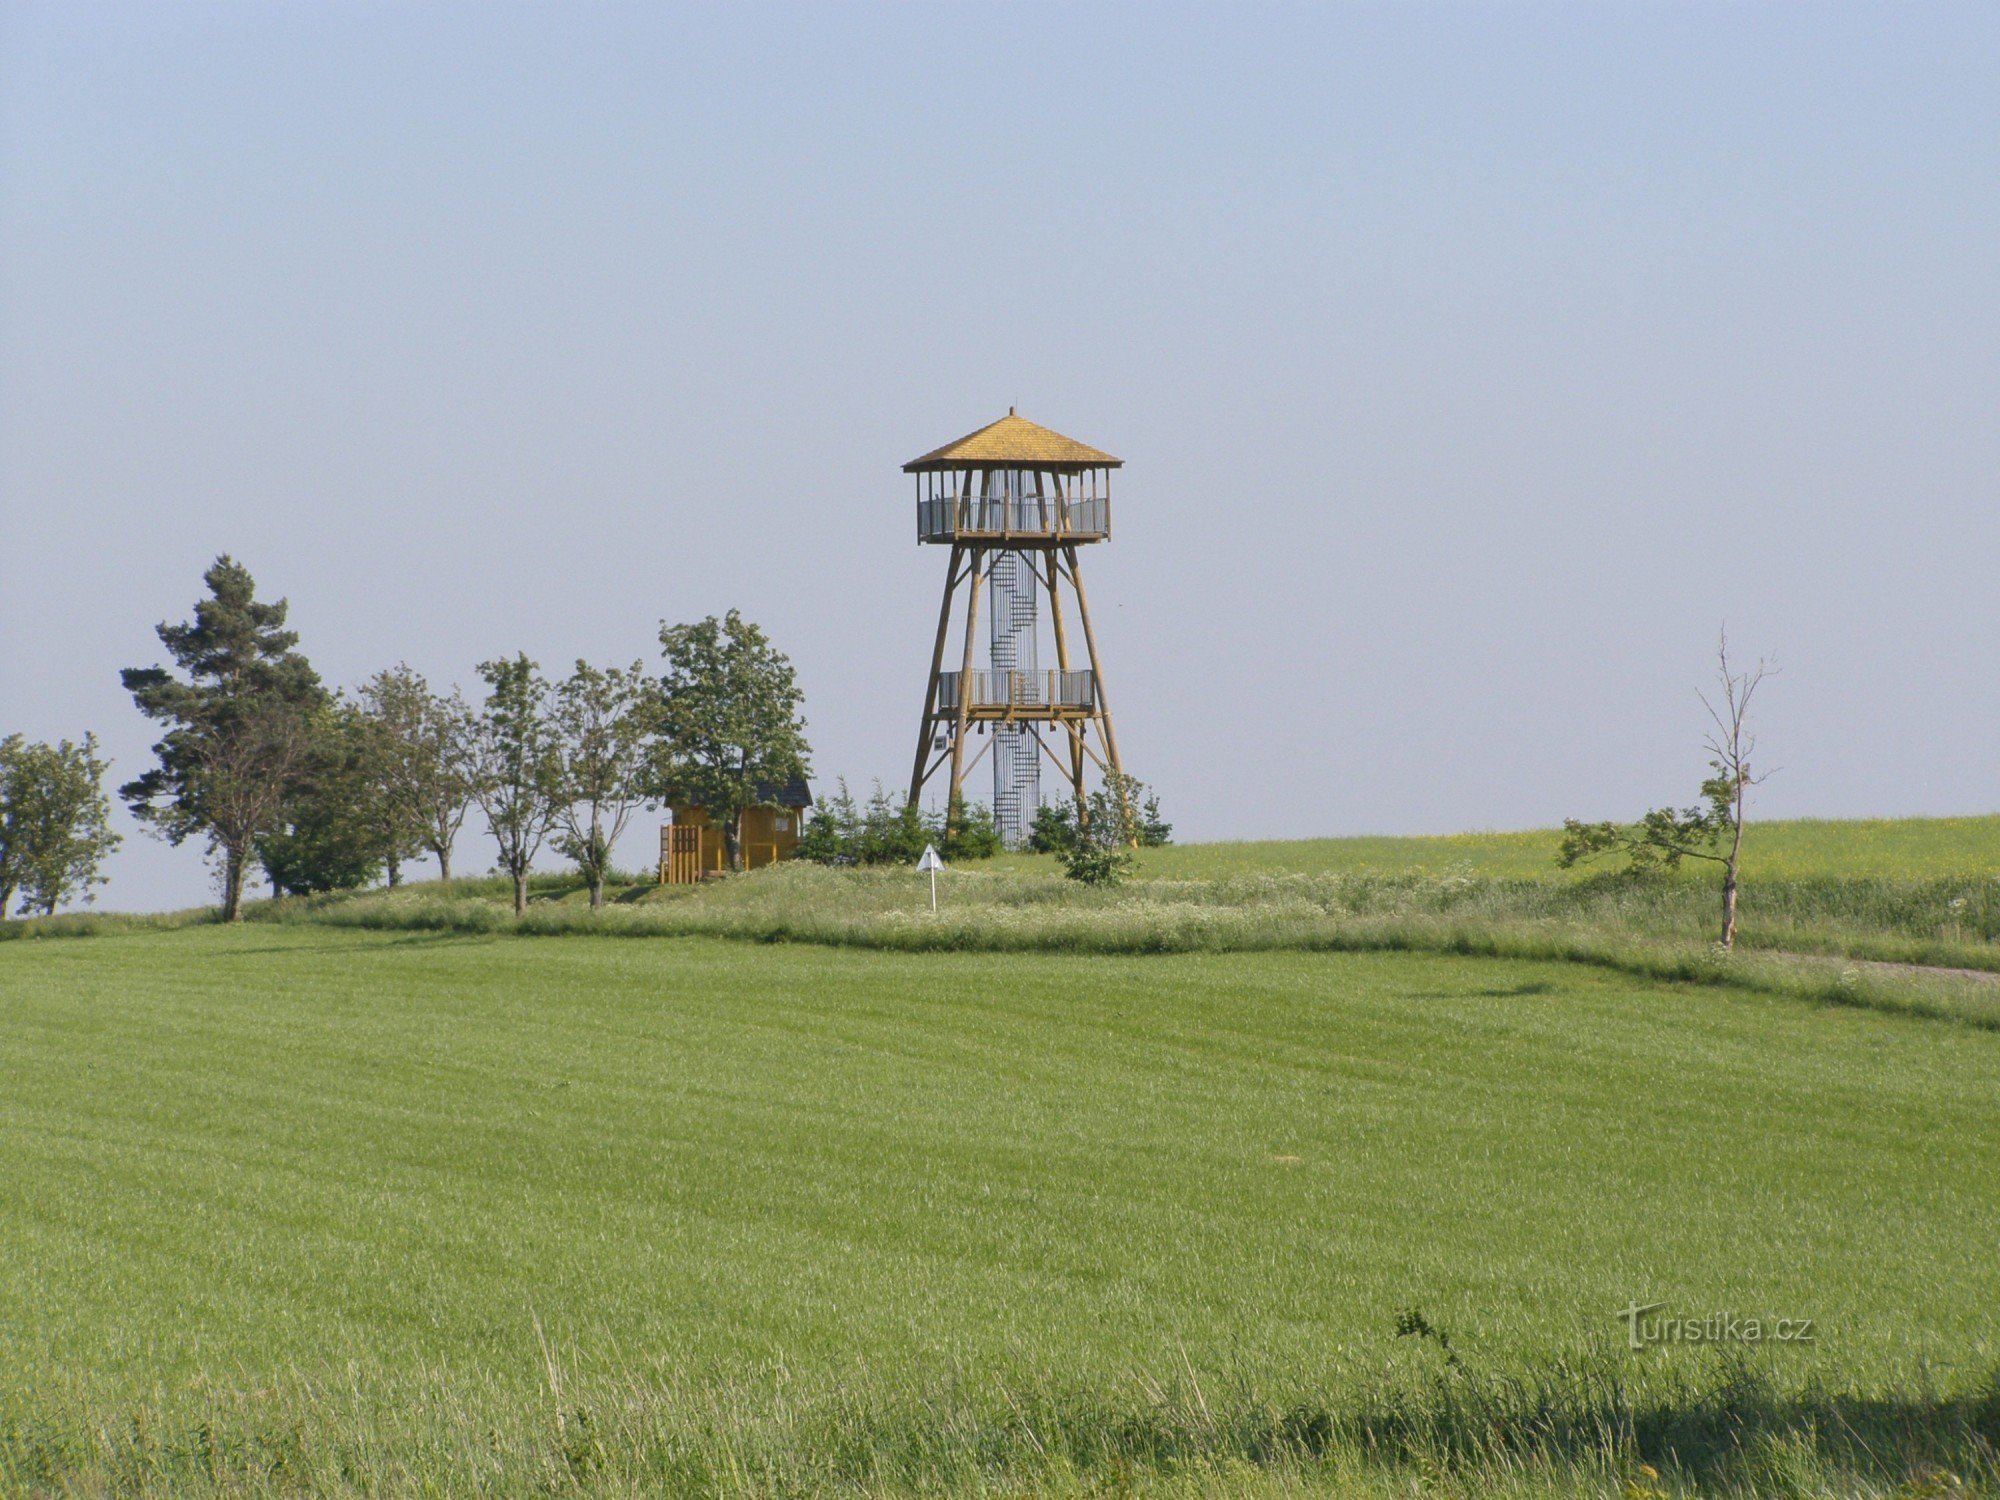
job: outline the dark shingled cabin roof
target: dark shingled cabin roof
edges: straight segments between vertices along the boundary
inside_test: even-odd
[[[803,809],[814,804],[814,800],[807,780],[803,777],[795,776],[782,785],[769,781],[758,783],[755,795],[755,805],[775,805],[795,809]],[[696,808],[701,805],[691,800],[669,799],[669,806]]]
[[[760,784],[757,798],[761,802],[774,802],[782,806],[795,809],[802,809],[814,804],[808,781],[802,776],[793,776],[781,787],[769,782]]]

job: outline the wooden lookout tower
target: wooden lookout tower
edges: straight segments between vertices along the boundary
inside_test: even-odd
[[[1047,756],[1075,796],[1083,797],[1087,767],[1122,772],[1077,551],[1110,535],[1110,475],[1123,461],[1017,416],[1011,408],[1008,416],[902,466],[916,478],[918,542],[951,548],[910,787],[912,804],[939,770],[948,768],[948,796],[955,798],[982,756],[993,754],[993,812],[1008,847],[1023,843],[1039,806],[1041,759]],[[955,601],[964,592],[962,640],[949,658]],[[1044,666],[1040,615],[1045,601],[1054,665]],[[1068,594],[1081,632],[1081,659],[1064,604]]]

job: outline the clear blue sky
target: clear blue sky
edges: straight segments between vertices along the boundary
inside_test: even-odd
[[[0,39],[0,731],[101,736],[128,777],[151,743],[116,674],[160,657],[152,626],[187,615],[205,562],[228,549],[290,603],[307,652],[335,684],[403,659],[444,683],[519,648],[550,665],[653,657],[658,625],[736,606],[767,626],[801,669],[821,779],[906,776],[943,557],[917,546],[903,460],[1019,406],[1023,414],[1123,456],[1116,538],[1089,560],[1122,748],[1187,837],[1218,838],[1525,826],[1688,798],[1701,774],[1699,704],[1717,626],[1784,665],[1763,703],[1767,816],[1980,812],[2000,807],[2000,12],[1986,4],[1195,7],[6,5]],[[185,905],[208,890],[198,856],[134,836],[115,860],[108,906]]]

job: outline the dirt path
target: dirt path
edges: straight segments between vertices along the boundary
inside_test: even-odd
[[[2000,971],[1967,968],[1934,966],[1911,963],[1844,958],[1836,956],[1781,952],[1777,956],[1800,963],[1842,967],[1886,976],[1953,979],[2000,986]]]
[[[1904,975],[1960,979],[1992,984],[2000,984],[2000,972],[1978,969],[1933,966],[1893,962],[1854,960],[1853,964],[1863,970]]]

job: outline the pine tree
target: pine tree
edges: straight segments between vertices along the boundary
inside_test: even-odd
[[[953,862],[990,858],[1002,851],[1003,839],[991,809],[983,803],[966,804],[961,794],[953,798],[947,812],[934,826],[937,846],[942,857]]]
[[[135,815],[175,845],[201,835],[222,865],[224,919],[240,920],[245,871],[259,836],[278,831],[285,802],[311,762],[313,714],[329,701],[316,673],[295,647],[297,634],[286,629],[287,601],[259,602],[250,572],[224,554],[203,575],[210,596],[197,602],[192,622],[157,627],[159,637],[184,677],[158,666],[126,669],[121,679],[142,713],[166,727],[154,750],[158,764],[119,790]]]
[[[890,797],[878,781],[865,809],[856,845],[857,860],[863,864],[910,864],[916,861],[931,838],[931,831],[920,809],[913,803]]]
[[[860,816],[846,782],[842,777],[833,796],[821,799],[806,822],[795,852],[796,858],[820,864],[850,866],[858,862],[856,849]]]

